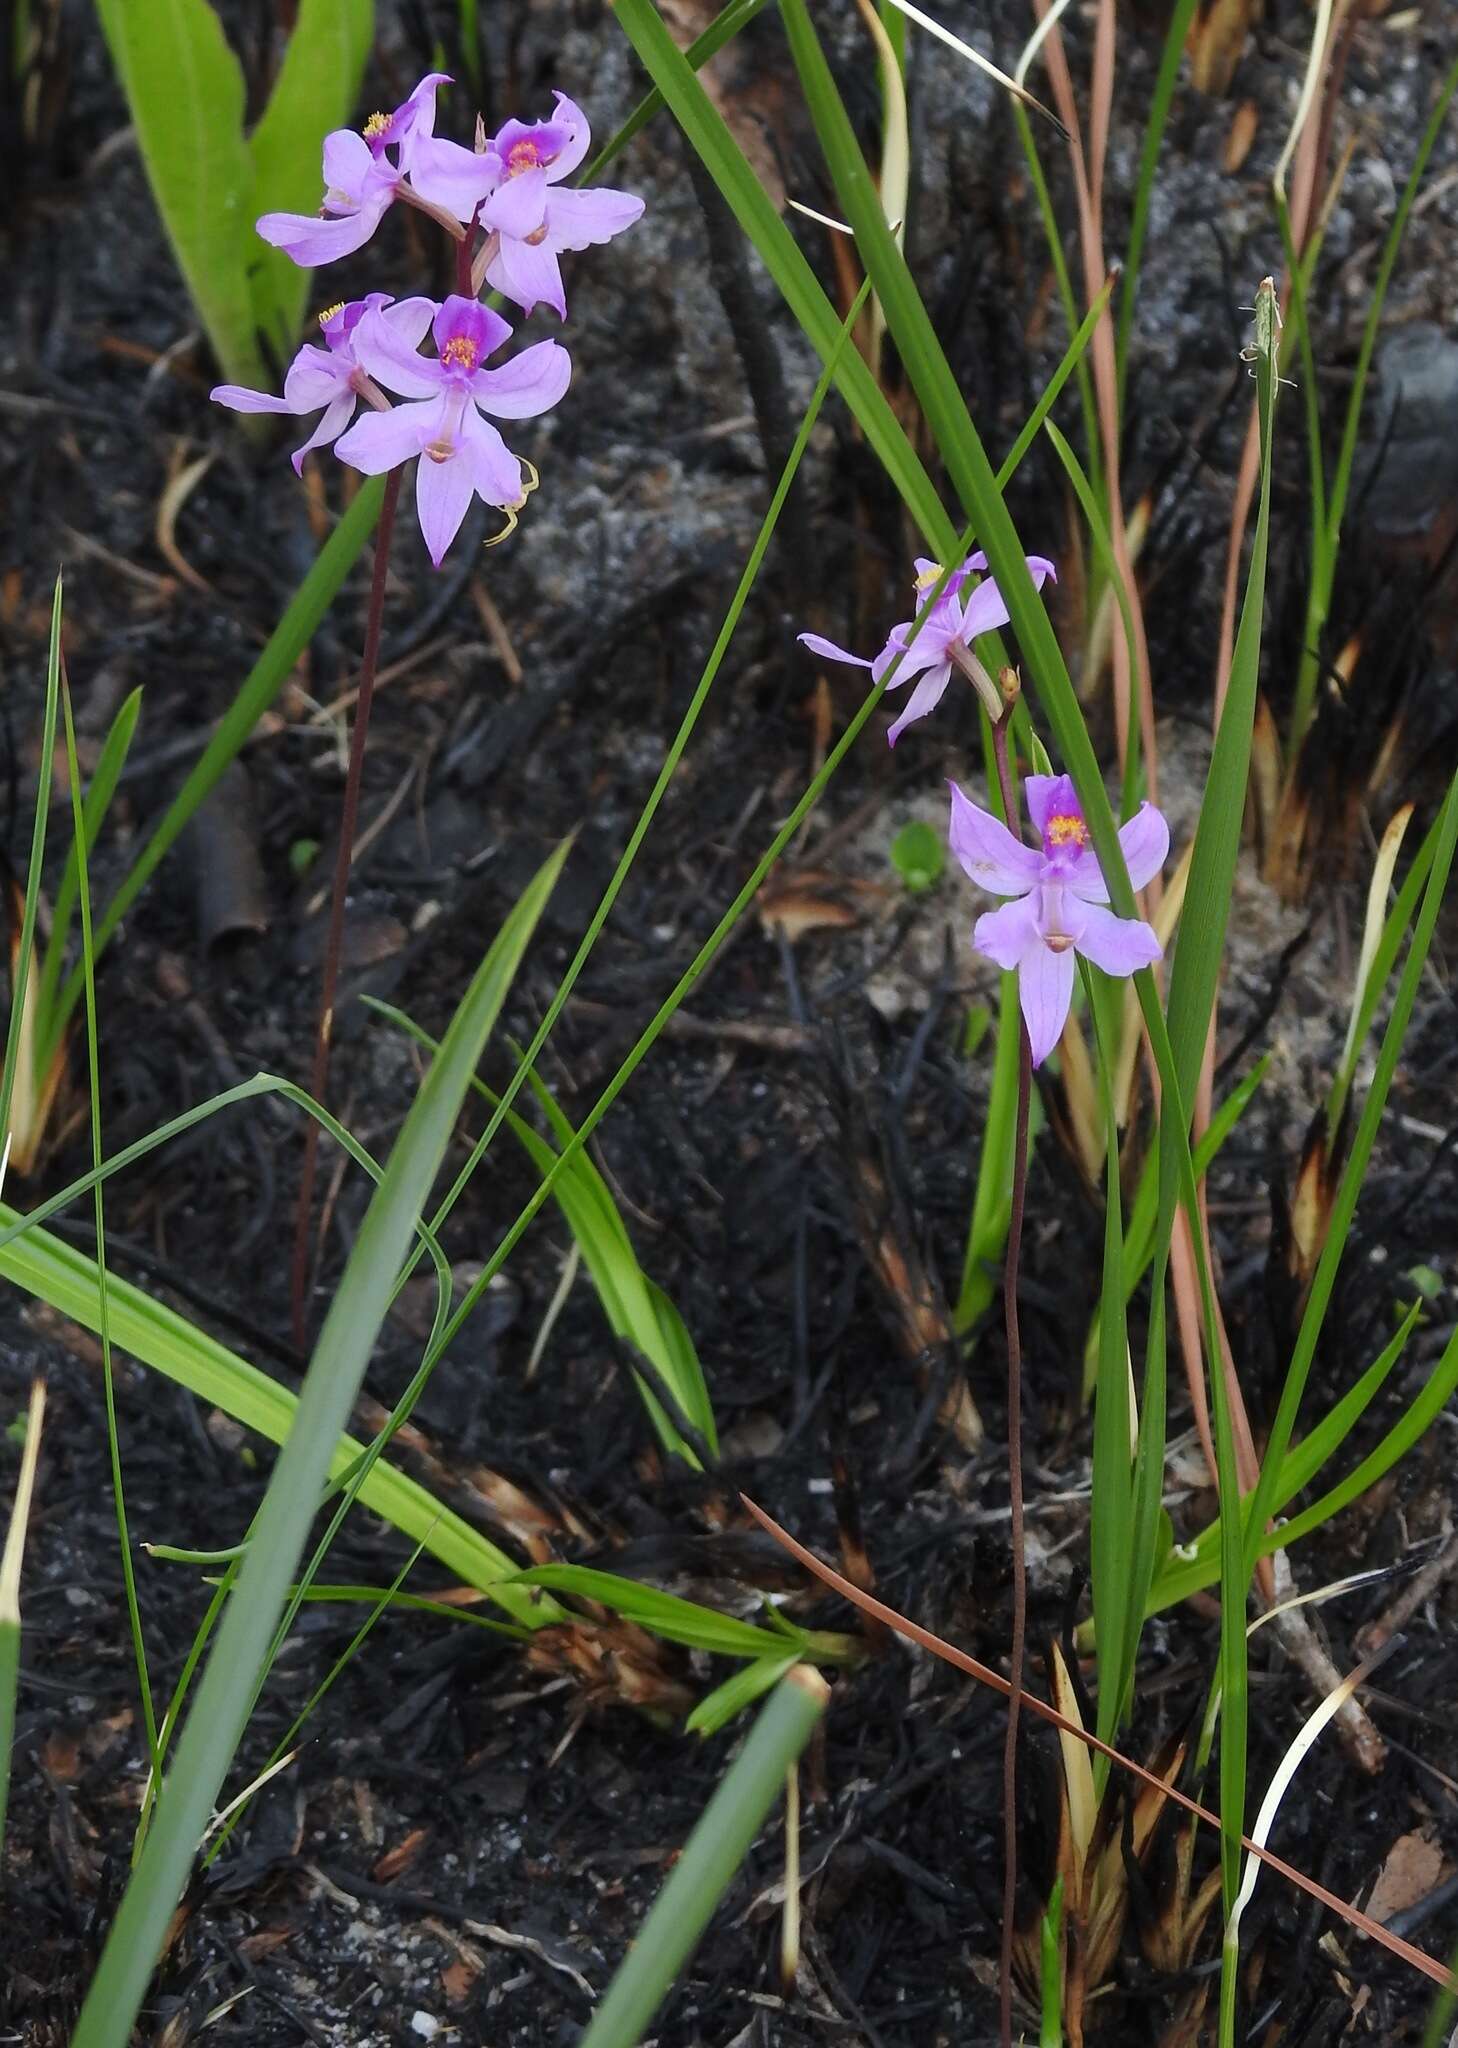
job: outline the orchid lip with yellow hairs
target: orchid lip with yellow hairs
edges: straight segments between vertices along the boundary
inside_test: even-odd
[[[952,782],[949,839],[952,852],[974,884],[1010,900],[976,920],[973,947],[1004,970],[1016,970],[1033,1066],[1039,1066],[1061,1037],[1071,1003],[1076,952],[1110,975],[1125,977],[1161,958],[1162,949],[1152,928],[1141,920],[1120,918],[1109,907],[1109,893],[1071,777],[1030,775],[1023,784],[1040,847],[1029,847]],[[1161,811],[1146,801],[1118,833],[1131,885],[1142,889],[1162,867],[1169,850],[1169,830]]]
[[[896,689],[916,675],[920,678],[904,709],[888,731],[888,743],[893,746],[906,726],[931,714],[945,693],[954,665],[977,679],[972,645],[980,635],[1003,627],[1011,618],[996,580],[986,574],[988,566],[986,555],[978,550],[953,572],[912,642],[911,630],[927,609],[923,599],[943,574],[942,565],[921,557],[915,562],[916,617],[893,627],[883,649],[873,658],[861,657],[816,633],[800,633],[799,642],[820,656],[870,670],[874,682],[880,682],[897,658],[902,657],[888,688]],[[1044,557],[1024,558],[1036,589],[1057,578],[1054,564]],[[973,575],[983,578],[963,600],[962,592]],[[994,693],[988,709],[995,717],[1000,708],[989,678],[987,688]]]

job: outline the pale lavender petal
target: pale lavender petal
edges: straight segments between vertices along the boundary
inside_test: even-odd
[[[417,512],[422,535],[434,566],[439,568],[446,552],[459,531],[474,492],[470,463],[462,450],[441,460],[422,453],[417,469],[416,492]]]
[[[1127,976],[1161,958],[1163,950],[1152,928],[1144,921],[1119,918],[1111,910],[1083,903],[1065,905],[1065,923],[1078,951],[1106,973],[1115,976]]]
[[[299,267],[310,268],[330,263],[359,249],[372,237],[389,199],[352,213],[325,218],[285,213],[268,213],[256,221],[256,231],[265,242],[283,250]]]
[[[908,725],[930,714],[938,705],[950,679],[951,666],[947,663],[939,667],[930,669],[917,683],[906,705],[887,733],[888,744],[894,747],[900,735]]]
[[[542,228],[545,222],[549,172],[536,166],[507,177],[494,190],[482,210],[482,224],[506,237],[524,239]]]
[[[590,127],[584,111],[562,92],[556,92],[555,97],[554,123],[567,131],[566,138],[553,159],[550,170],[553,183],[566,177],[584,160],[590,143]]]
[[[337,193],[354,205],[361,202],[376,173],[376,159],[362,136],[352,129],[339,129],[326,134],[323,145],[323,179],[327,194]]]
[[[1047,951],[1038,930],[1036,901],[1032,898],[1021,897],[980,916],[974,928],[972,945],[1004,971],[1019,968],[1030,953]]]
[[[377,309],[373,306],[368,310],[378,310],[383,321],[412,352],[418,348],[438,311],[437,302],[425,296],[416,296],[389,303]]]
[[[353,391],[345,390],[326,407],[309,438],[292,454],[291,461],[297,475],[301,475],[304,458],[311,450],[334,442],[348,426],[356,409],[357,399]]]
[[[474,490],[487,502],[503,508],[519,506],[523,499],[521,463],[507,448],[497,428],[468,410],[462,431],[462,460],[468,467]]]
[[[1164,816],[1152,805],[1145,801],[1136,815],[1120,828],[1119,837],[1132,887],[1136,890],[1143,888],[1162,867],[1168,855],[1169,831]],[[1081,853],[1068,871],[1068,881],[1075,893],[1086,902],[1104,905],[1109,902],[1109,891],[1096,854],[1091,847]]]
[[[967,570],[981,574],[985,574],[989,566],[985,551],[977,550],[967,558],[964,566]]]
[[[893,628],[884,647],[871,664],[873,680],[881,682],[899,655],[900,663],[887,688],[894,690],[931,667],[946,663],[948,643],[956,637],[955,626],[934,617],[918,633],[914,643],[908,644],[912,622],[903,623]]]
[[[967,599],[962,612],[962,637],[969,643],[983,633],[998,629],[1009,623],[1010,617],[1005,600],[995,580],[988,577]],[[1045,580],[1054,576],[1054,565],[1045,558],[1030,557],[1025,559],[1036,589],[1041,589]],[[973,556],[967,563],[967,569],[987,568],[985,556]]]
[[[388,123],[386,146],[401,145],[403,159],[405,147],[411,142],[432,137],[436,108],[435,101],[439,87],[454,82],[450,74],[432,73],[424,76],[403,104],[395,110]]]
[[[547,196],[545,217],[553,250],[576,250],[607,242],[633,225],[643,215],[644,203],[640,196],[608,188],[585,190],[554,189]]]
[[[301,348],[291,364],[284,380],[284,394],[290,410],[301,415],[318,409],[333,402],[349,385],[353,364],[346,350],[332,351],[307,344]]]
[[[412,137],[402,152],[403,167],[408,171],[410,186],[424,199],[462,222],[471,221],[496,182],[496,167],[485,157],[448,140],[431,137]]]
[[[504,237],[486,271],[486,280],[529,314],[539,302],[551,306],[561,319],[566,317],[565,294],[556,255],[545,245],[534,246]]]
[[[433,322],[433,337],[442,359],[453,340],[469,343],[476,364],[482,363],[511,337],[513,329],[500,315],[471,298],[456,294],[446,296]]]
[[[1058,815],[1082,815],[1075,787],[1068,775],[1049,776],[1034,774],[1025,777],[1024,788],[1030,816],[1040,837],[1046,837],[1049,819]]]
[[[491,415],[504,418],[528,418],[537,416],[558,403],[568,388],[571,376],[571,361],[568,351],[555,341],[547,340],[527,348],[500,369],[476,371],[469,382],[473,400]]]
[[[972,802],[955,782],[951,782],[950,847],[971,881],[994,894],[1019,897],[1035,886],[1040,879],[1043,863],[1040,854],[1021,843],[1001,820]]]
[[[1056,1046],[1064,1028],[1071,1001],[1075,969],[1074,951],[1071,946],[1058,951],[1040,943],[1029,950],[1019,969],[1019,997],[1030,1045],[1031,1063],[1036,1069]]]
[[[365,315],[354,332],[354,354],[357,363],[387,389],[405,398],[424,399],[437,397],[447,385],[447,374],[438,361],[419,355],[408,339],[412,323],[392,324],[386,312]],[[437,308],[427,300],[428,317],[435,316]]]
[[[825,658],[868,669],[873,666],[871,661],[841,647],[823,636],[810,632],[804,632],[797,636],[798,641],[813,653]]]
[[[384,412],[369,410],[337,441],[336,452],[341,459],[368,475],[384,473],[417,454],[442,431],[446,402],[436,399],[429,402],[403,405]]]
[[[224,384],[212,388],[209,395],[212,400],[239,412],[291,414],[296,410],[283,398],[234,385]]]

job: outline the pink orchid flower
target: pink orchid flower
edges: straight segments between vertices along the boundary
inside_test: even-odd
[[[296,474],[301,474],[304,457],[313,449],[333,443],[350,424],[361,396],[383,405],[384,400],[355,356],[354,335],[360,321],[368,313],[380,315],[405,348],[417,347],[436,309],[433,301],[423,297],[394,302],[386,293],[372,293],[364,299],[337,305],[320,316],[319,324],[326,348],[306,344],[300,349],[286,375],[282,398],[226,383],[211,389],[211,399],[239,412],[305,415],[324,409],[313,432],[291,457]]]
[[[590,126],[581,108],[558,92],[553,119],[533,124],[507,121],[484,154],[496,182],[479,216],[492,237],[484,280],[529,313],[543,302],[565,319],[566,301],[558,258],[561,253],[607,242],[637,222],[645,203],[635,195],[609,189],[562,189],[561,182],[584,160],[590,141]]]
[[[446,73],[423,77],[407,100],[391,114],[374,113],[361,133],[346,129],[330,132],[323,144],[324,196],[320,216],[276,212],[262,215],[255,226],[263,240],[284,250],[300,267],[316,267],[352,253],[367,242],[396,198],[410,200],[454,222],[470,221],[492,178],[483,158],[458,145],[433,137],[437,88],[452,81]]]
[[[988,567],[986,555],[978,550],[952,575],[908,651],[907,643],[916,619],[894,626],[881,652],[872,659],[863,658],[814,633],[800,633],[799,642],[820,656],[871,670],[872,680],[879,683],[898,656],[904,657],[889,688],[898,689],[915,675],[921,678],[902,712],[888,730],[888,743],[894,746],[904,728],[934,711],[946,690],[954,665],[970,673],[972,645],[979,635],[1008,624],[1010,615],[996,581],[985,574]],[[916,590],[919,598],[942,576],[941,564],[917,557]],[[1026,557],[1035,588],[1041,589],[1046,580],[1056,581],[1055,565],[1045,558]],[[961,591],[973,573],[985,577],[963,601]],[[925,611],[924,601],[917,603],[916,618]]]
[[[409,402],[361,418],[336,444],[338,457],[367,474],[380,474],[417,455],[416,503],[421,532],[437,569],[461,525],[473,496],[514,514],[536,479],[524,481],[523,466],[483,414],[509,419],[537,417],[559,401],[570,382],[571,364],[568,352],[553,340],[531,345],[498,370],[484,369],[484,360],[507,342],[513,331],[507,322],[474,300],[454,295],[432,310],[437,359],[421,356],[383,315],[371,314],[361,321],[355,337],[356,358],[371,377]]]
[[[950,848],[972,881],[989,892],[1014,899],[978,918],[972,945],[1002,969],[1018,972],[1020,1004],[1029,1039],[1033,1067],[1039,1066],[1061,1037],[1072,999],[1075,951],[1112,976],[1125,977],[1161,958],[1162,948],[1148,923],[1119,917],[1108,908],[1109,895],[1071,777],[1032,775],[1025,780],[1028,808],[1042,845],[1036,849],[1023,844],[1001,821],[972,802],[955,783],[951,784]],[[1169,829],[1161,812],[1147,801],[1118,833],[1132,887],[1141,889],[1162,867],[1169,849]]]

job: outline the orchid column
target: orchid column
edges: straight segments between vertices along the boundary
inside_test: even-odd
[[[238,411],[320,416],[292,459],[297,472],[308,452],[331,444],[340,459],[367,475],[385,475],[325,954],[310,1093],[322,1103],[327,1083],[346,903],[382,623],[388,558],[404,465],[416,461],[415,505],[431,564],[439,569],[475,497],[505,514],[496,542],[510,535],[538,478],[533,466],[511,452],[493,421],[537,418],[564,397],[573,372],[568,352],[552,339],[533,344],[494,368],[486,366],[510,341],[514,329],[477,296],[489,284],[530,314],[539,302],[567,315],[559,255],[610,240],[640,218],[644,203],[631,193],[566,189],[562,182],[586,158],[591,130],[581,109],[559,92],[552,118],[532,125],[513,120],[473,150],[434,135],[437,91],[450,77],[432,72],[392,114],[374,113],[360,133],[342,129],[326,137],[323,150],[324,197],[318,216],[267,213],[256,224],[261,237],[310,269],[361,250],[396,203],[410,204],[437,222],[452,241],[458,291],[443,301],[378,293],[333,307],[319,317],[324,346],[304,345],[286,375],[282,397],[223,384],[211,396]],[[297,1210],[290,1293],[295,1343],[305,1344],[309,1227],[317,1159],[318,1125],[309,1120]],[[428,333],[435,354],[419,352]]]

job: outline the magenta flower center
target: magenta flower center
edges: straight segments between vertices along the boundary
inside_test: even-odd
[[[1043,836],[1045,844],[1059,848],[1075,845],[1080,851],[1089,845],[1089,835],[1085,822],[1080,815],[1065,812],[1050,816]]]
[[[464,335],[457,335],[448,340],[440,353],[440,361],[446,369],[464,372],[473,372],[477,366],[479,358],[479,348],[475,341]]]

